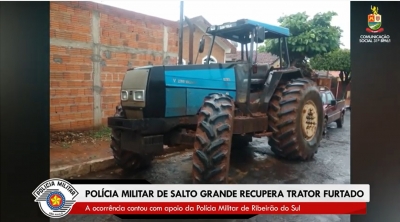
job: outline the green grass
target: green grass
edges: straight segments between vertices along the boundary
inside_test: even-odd
[[[98,129],[91,132],[91,137],[94,139],[105,139],[110,137],[111,133],[111,129],[107,127],[102,127]]]
[[[62,145],[63,148],[66,149],[70,147],[70,144],[69,144],[65,142],[63,142]]]
[[[110,128],[104,126],[104,127],[99,128],[91,130],[79,131],[70,131],[52,132],[50,133],[51,143],[60,144],[63,148],[67,148],[71,145],[69,144],[78,143],[94,143],[97,141],[106,141],[110,140],[111,130]]]

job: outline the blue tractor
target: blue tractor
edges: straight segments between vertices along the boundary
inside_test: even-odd
[[[194,147],[193,156],[193,183],[227,183],[231,146],[245,148],[253,137],[267,137],[272,150],[277,156],[293,160],[307,160],[312,158],[317,151],[323,130],[323,105],[318,89],[313,81],[304,77],[299,69],[287,65],[283,66],[282,58],[290,62],[287,47],[288,29],[246,19],[209,27],[206,36],[200,40],[199,53],[204,52],[205,38],[212,38],[211,43],[208,47],[208,62],[204,64],[169,66],[148,66],[128,70],[121,87],[121,105],[117,107],[115,117],[108,117],[108,125],[112,130],[111,146],[117,165],[125,169],[144,167],[150,164],[154,156],[163,152],[164,145],[172,146],[187,145]],[[223,38],[240,43],[242,48],[241,60],[232,63],[220,64],[210,64],[209,60],[217,37]],[[256,64],[256,44],[265,42],[265,39],[278,39],[281,46],[281,68],[274,68],[267,64]]]

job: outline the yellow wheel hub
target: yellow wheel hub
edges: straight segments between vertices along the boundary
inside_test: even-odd
[[[303,134],[305,139],[308,141],[312,140],[315,136],[317,132],[318,124],[318,117],[317,108],[314,102],[310,100],[305,103],[305,104],[302,110],[302,122],[301,120]]]

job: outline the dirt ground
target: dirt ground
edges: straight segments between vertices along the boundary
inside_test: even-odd
[[[89,161],[95,159],[110,157],[112,155],[111,150],[109,147],[110,141],[110,129],[105,127],[95,130],[84,131],[64,132],[54,132],[50,133],[50,167],[55,168],[73,164],[78,164],[85,161]]]
[[[79,164],[96,159],[100,159],[110,157],[112,156],[112,152],[110,148],[110,141],[111,129],[104,127],[96,130],[80,131],[74,131],[54,132],[50,133],[50,168],[57,168],[70,165]],[[172,153],[182,151],[189,148],[185,146],[173,147],[164,146],[164,152],[157,157],[163,157]]]

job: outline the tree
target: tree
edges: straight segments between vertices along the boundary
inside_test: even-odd
[[[342,99],[344,99],[347,86],[351,81],[351,71],[350,54],[350,50],[346,49],[340,49],[331,52],[324,55],[318,55],[311,59],[310,64],[313,69],[322,70],[335,70],[340,71],[339,77],[342,84],[342,90],[341,95]]]
[[[258,48],[257,48],[259,52],[266,52],[266,48],[265,44],[261,44],[263,45],[258,46]]]
[[[330,24],[333,17],[338,13],[329,11],[331,12],[320,13],[316,14],[311,20],[305,12],[284,16],[279,18],[278,21],[282,27],[289,28],[291,35],[288,39],[288,48],[290,59],[290,61],[286,61],[286,56],[283,56],[283,60],[293,66],[301,68],[307,73],[310,75],[312,70],[310,69],[306,60],[320,54],[324,54],[340,48],[340,39],[342,31],[339,27],[333,26]],[[261,46],[258,50],[262,51],[264,50],[276,55],[280,56],[279,39],[265,40],[265,47]]]

